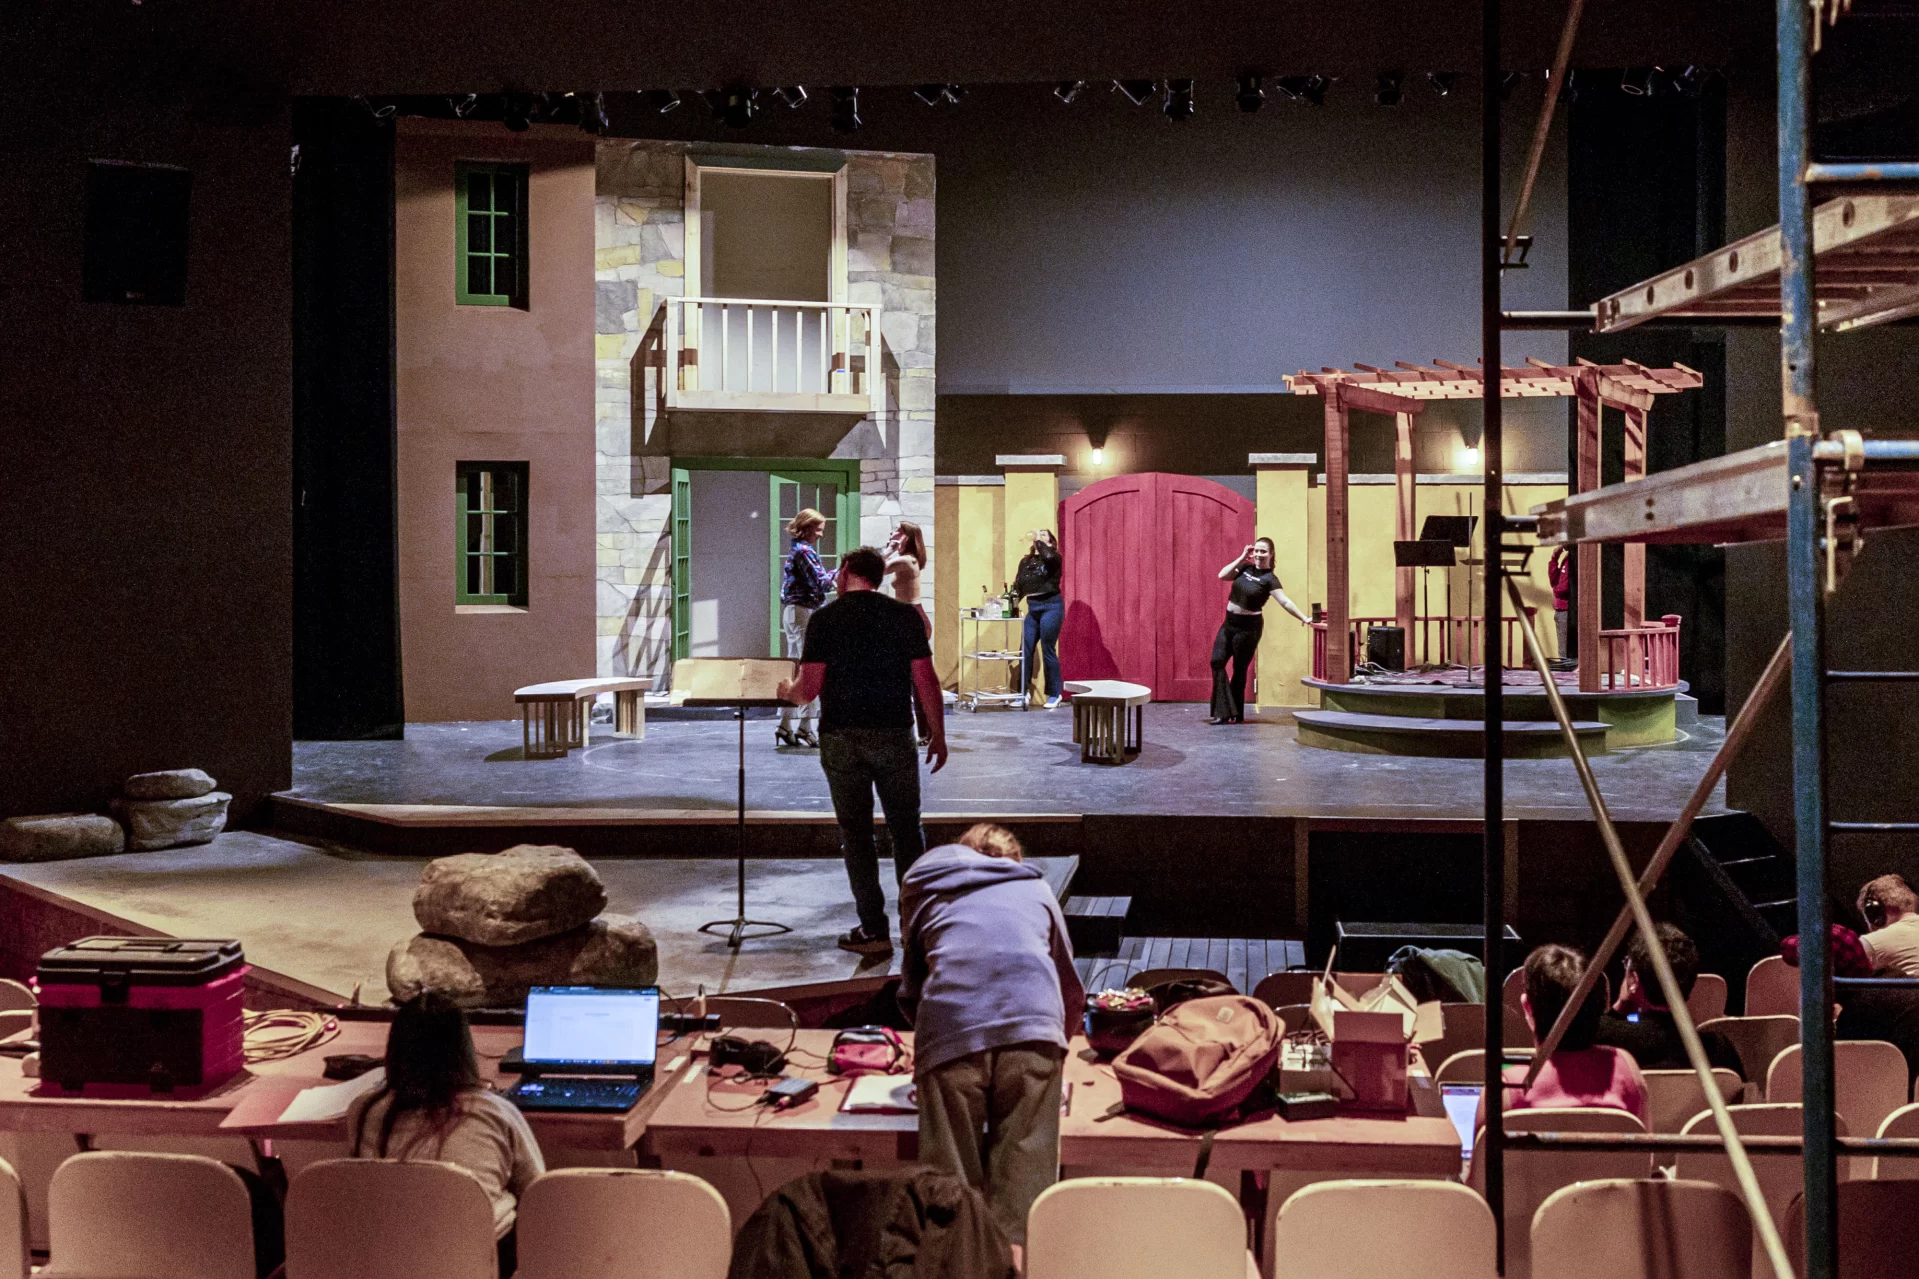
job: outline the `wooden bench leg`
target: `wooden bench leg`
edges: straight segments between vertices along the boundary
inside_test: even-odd
[[[640,740],[645,738],[645,708],[643,694],[637,690],[622,690],[615,693],[615,736]]]
[[[576,731],[577,717],[573,698],[523,703],[523,756],[528,759],[562,759],[574,743],[570,739]]]
[[[596,700],[595,696],[588,695],[575,698],[571,706],[571,714],[567,721],[569,738],[568,749],[583,749],[589,744],[591,713]]]

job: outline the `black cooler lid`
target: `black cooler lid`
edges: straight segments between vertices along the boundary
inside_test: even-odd
[[[97,936],[84,938],[46,952],[39,962],[37,974],[41,984],[92,984],[199,985],[223,977],[245,963],[239,939],[183,939],[156,937]]]

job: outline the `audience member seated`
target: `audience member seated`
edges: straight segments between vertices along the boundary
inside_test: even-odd
[[[1502,1072],[1505,1110],[1600,1107],[1625,1110],[1650,1126],[1650,1113],[1644,1080],[1632,1056],[1620,1048],[1595,1044],[1594,1038],[1608,995],[1603,976],[1570,1022],[1558,1048],[1546,1062],[1530,1088],[1522,1087],[1528,1065],[1506,1066]],[[1551,943],[1535,949],[1526,957],[1521,1005],[1537,1043],[1551,1027],[1577,985],[1586,965],[1585,957],[1574,948]]]
[[[466,1168],[478,1177],[492,1202],[502,1277],[515,1271],[515,1225],[518,1197],[545,1169],[542,1154],[526,1119],[512,1103],[481,1084],[474,1046],[463,1011],[445,997],[429,990],[400,1006],[388,1031],[385,1083],[377,1090],[354,1103],[346,1116],[351,1157],[446,1162]]]
[[[1644,936],[1635,930],[1628,945],[1620,997],[1598,1023],[1594,1043],[1625,1049],[1634,1057],[1640,1069],[1687,1069],[1691,1066],[1669,1007],[1665,1004]],[[1681,993],[1689,998],[1699,974],[1699,955],[1691,938],[1673,924],[1659,923],[1656,930]],[[1741,1073],[1741,1062],[1734,1047],[1719,1032],[1703,1032],[1700,1037],[1711,1066]]]
[[[935,848],[914,861],[901,886],[900,907],[904,947],[900,1004],[914,1018],[920,1161],[982,1190],[993,1220],[1011,1241],[1023,1245],[1030,1205],[1057,1178],[1063,1059],[1085,1002],[1059,905],[1038,871],[1023,864],[1021,846],[1009,830],[981,823],[967,830],[958,843]]]
[[[1900,874],[1886,874],[1871,880],[1862,887],[1857,898],[1858,909],[1871,930],[1859,938],[1875,975],[1919,978],[1919,897]]]

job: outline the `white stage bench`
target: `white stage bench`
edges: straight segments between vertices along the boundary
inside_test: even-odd
[[[641,739],[645,736],[644,693],[654,685],[651,678],[593,678],[544,682],[519,688],[514,696],[523,713],[523,753],[526,759],[562,759],[571,749],[584,748],[588,743],[591,706],[600,694],[613,693],[615,698],[614,736]]]

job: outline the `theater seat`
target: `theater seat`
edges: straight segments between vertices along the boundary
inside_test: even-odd
[[[200,1156],[131,1152],[90,1152],[69,1157],[54,1174],[49,1193],[50,1264],[40,1272],[43,1279],[97,1279],[104,1276],[137,1276],[141,1279],[254,1279],[256,1268],[250,1196],[239,1174],[220,1162]]]
[[[25,1193],[21,1181],[10,1164],[0,1159],[0,1279],[25,1279],[29,1271],[27,1226]]]
[[[687,1173],[655,1170],[578,1168],[548,1172],[537,1179],[520,1199],[518,1217],[518,1279],[725,1279],[731,1256],[732,1226],[725,1201],[710,1184]]]
[[[1167,1279],[1257,1279],[1257,1265],[1246,1247],[1246,1227],[1240,1204],[1224,1189],[1208,1181],[1149,1177],[1094,1177],[1059,1182],[1041,1193],[1029,1213],[1024,1279]]]
[[[1455,1182],[1431,1180],[1339,1180],[1310,1185],[1292,1194],[1278,1212],[1271,1251],[1275,1261],[1275,1279],[1400,1279],[1411,1274],[1423,1279],[1493,1279],[1495,1272],[1495,1220],[1483,1197]]]
[[[1556,1191],[1540,1207],[1530,1229],[1533,1273],[1552,1279],[1723,1279],[1748,1272],[1751,1226],[1746,1207],[1737,1195],[1712,1183],[1655,1179],[1588,1181]]]
[[[464,1168],[442,1163],[341,1159],[315,1162],[292,1181],[286,1200],[287,1279],[498,1279],[492,1207],[478,1178]]]

